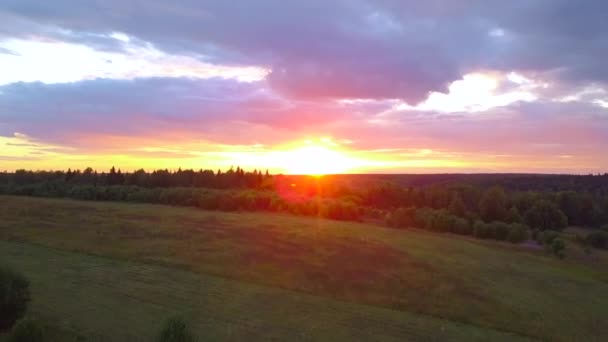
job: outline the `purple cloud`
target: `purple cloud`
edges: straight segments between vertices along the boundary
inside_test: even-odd
[[[119,31],[173,52],[195,55],[210,61],[266,66],[272,69],[270,84],[292,96],[342,98],[400,98],[412,103],[423,100],[428,92],[444,90],[447,84],[471,69],[484,68],[556,72],[564,79],[607,82],[608,76],[602,57],[608,53],[607,25],[604,19],[608,4],[599,0],[576,3],[564,0],[517,1],[474,1],[463,3],[436,1],[323,1],[319,0],[290,2],[271,0],[242,3],[219,1],[148,1],[143,8],[115,0],[92,4],[71,0],[59,0],[48,4],[32,0],[6,0],[0,7],[3,17],[71,30],[68,39],[101,48],[115,48],[116,41],[104,39],[104,35]],[[27,25],[20,25],[18,30],[27,30]]]

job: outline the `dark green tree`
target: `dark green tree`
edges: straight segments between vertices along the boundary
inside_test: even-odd
[[[195,337],[190,331],[184,321],[178,318],[171,318],[166,322],[157,339],[158,342],[192,342],[196,341]]]
[[[598,230],[587,235],[586,239],[585,237],[585,242],[595,248],[608,249],[608,232],[600,230]]]
[[[554,203],[547,200],[541,200],[536,202],[525,215],[525,222],[532,228],[543,230],[561,230],[567,226],[567,217]]]
[[[523,221],[523,219],[518,210],[517,207],[511,207],[508,211],[507,213],[506,222],[511,223],[522,223]]]
[[[495,186],[489,189],[484,193],[480,201],[479,206],[480,215],[482,219],[486,222],[499,221],[504,221],[507,215],[506,202],[506,196],[504,190],[500,187]]]
[[[448,210],[451,214],[456,216],[463,217],[466,215],[466,209],[464,201],[461,199],[460,195],[456,194],[455,193],[448,208]]]
[[[566,247],[565,243],[560,237],[556,238],[551,242],[550,249],[553,254],[561,259],[565,258],[565,251]]]
[[[582,223],[581,216],[582,207],[582,203],[577,193],[573,191],[566,191],[560,192],[557,196],[557,202],[560,209],[566,216],[568,220],[568,224],[573,225]]]
[[[8,268],[0,267],[0,331],[4,331],[9,329],[14,325],[16,321],[23,317],[25,313],[30,300],[29,281],[21,274]]]
[[[9,342],[40,342],[44,341],[44,332],[42,328],[34,321],[29,319],[25,319],[19,321],[12,330],[6,341]]]

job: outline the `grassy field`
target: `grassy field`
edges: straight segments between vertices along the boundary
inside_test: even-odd
[[[379,340],[497,340],[531,339],[600,341],[608,339],[608,327],[604,323],[608,313],[608,259],[602,252],[588,257],[571,246],[566,260],[558,260],[537,249],[414,230],[395,230],[369,225],[269,214],[207,212],[193,209],[151,205],[85,202],[17,197],[0,197],[0,259],[29,275],[34,291],[33,314],[49,322],[58,332],[86,336],[88,340],[146,340],[156,332],[164,319],[174,314],[183,314],[201,336],[210,339],[252,339],[351,340],[357,337]]]

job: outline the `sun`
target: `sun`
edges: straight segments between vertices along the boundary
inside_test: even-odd
[[[352,169],[355,165],[355,161],[344,154],[336,150],[324,146],[312,145],[286,151],[285,169],[289,174],[312,175],[338,174],[346,172]]]

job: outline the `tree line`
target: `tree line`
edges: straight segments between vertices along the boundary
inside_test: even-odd
[[[542,240],[539,232],[558,231],[567,226],[575,226],[608,229],[608,194],[601,191],[580,190],[552,191],[533,191],[525,188],[531,176],[518,178],[512,175],[505,175],[507,181],[501,179],[499,174],[488,177],[499,184],[517,184],[511,187],[480,185],[482,177],[471,183],[441,183],[419,186],[408,186],[382,180],[358,183],[344,180],[354,177],[336,175],[324,177],[275,175],[256,170],[246,171],[237,166],[226,171],[198,170],[167,170],[124,172],[113,168],[108,172],[99,173],[91,169],[60,171],[33,171],[19,170],[13,173],[0,173],[0,194],[75,198],[73,199],[143,202],[197,207],[209,210],[238,211],[266,211],[353,221],[372,220],[398,228],[414,227],[514,242],[519,242],[531,237]],[[572,188],[573,179],[581,178],[586,184],[606,180],[604,175],[592,176],[570,176],[561,178],[568,184],[556,188]],[[601,229],[597,229],[591,244],[595,246],[606,246],[608,238]],[[559,177],[548,175],[549,183],[553,184]],[[544,175],[533,175],[538,182],[544,182]],[[522,184],[516,182],[521,178]]]
[[[113,167],[107,172],[98,172],[89,167],[83,170],[51,171],[38,171],[18,170],[13,173],[0,173],[0,183],[8,184],[23,185],[51,182],[63,182],[71,184],[85,184],[97,186],[106,186],[123,185],[149,187],[195,187],[225,189],[230,188],[260,188],[264,186],[265,180],[272,178],[268,171],[255,170],[248,172],[239,167],[222,172],[219,168],[217,171],[201,169],[197,171],[191,169],[172,171],[164,169],[147,172],[142,169],[132,172],[124,172]]]

